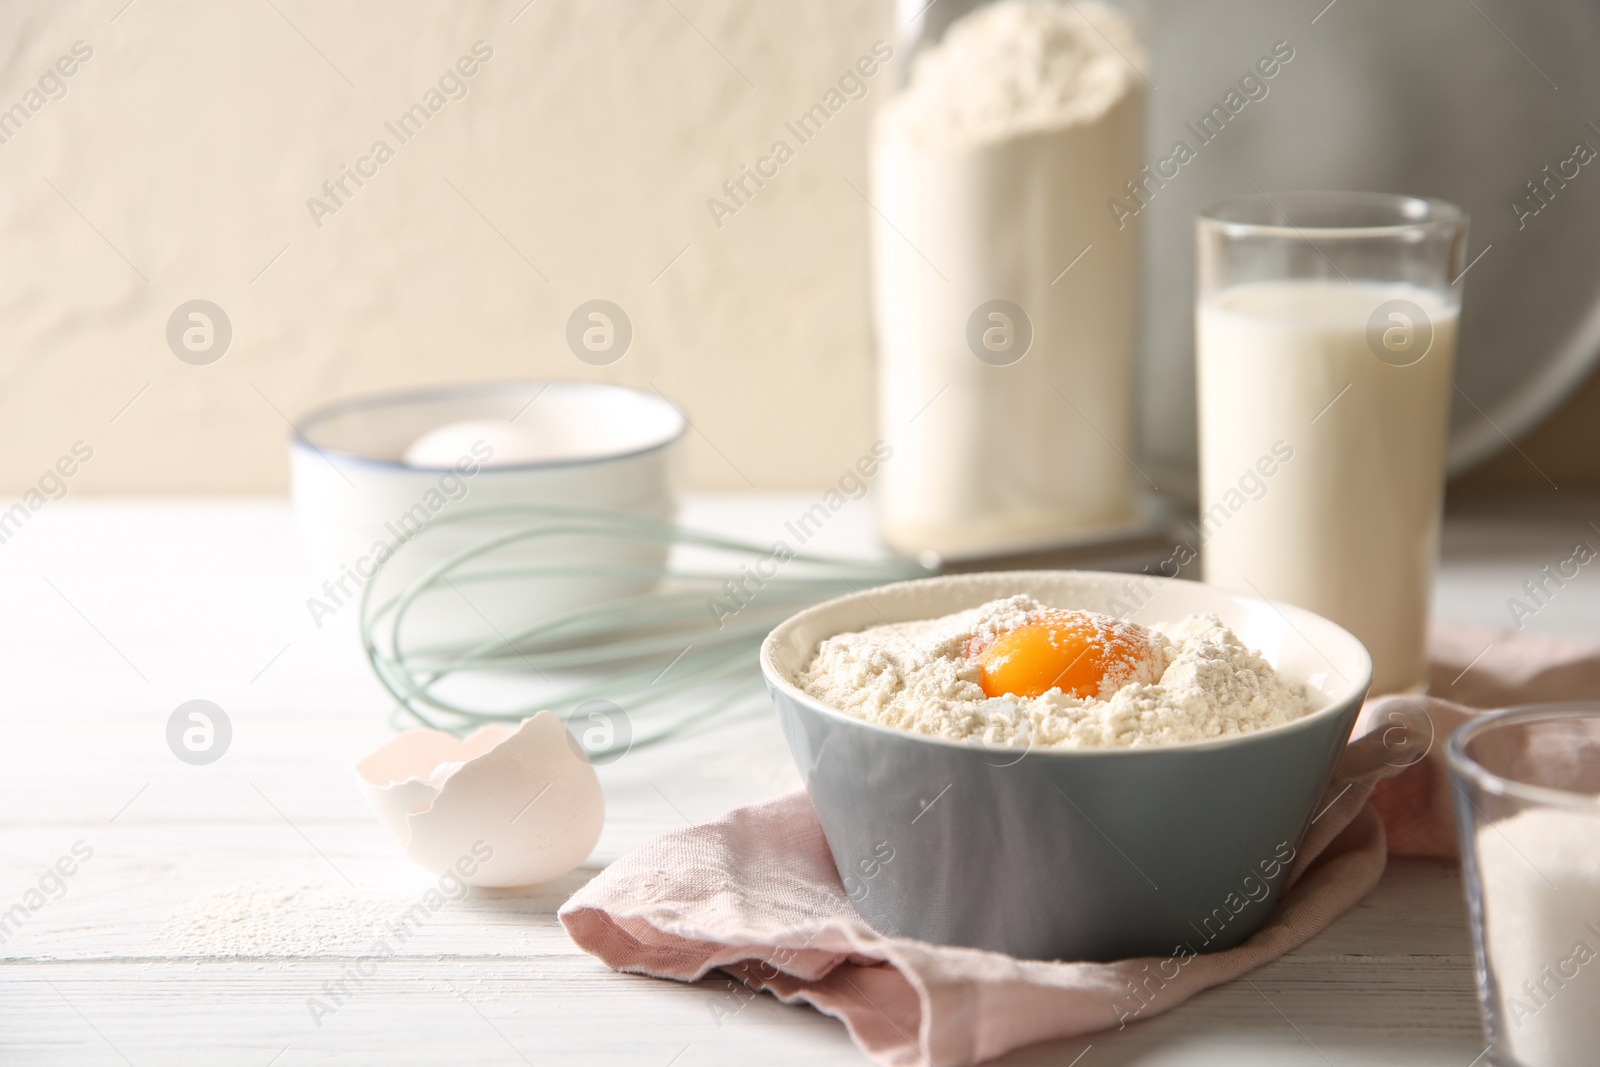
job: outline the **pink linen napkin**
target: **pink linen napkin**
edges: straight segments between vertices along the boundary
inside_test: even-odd
[[[729,812],[714,822],[662,835],[618,860],[578,892],[559,911],[574,942],[617,970],[693,982],[719,967],[755,991],[768,991],[786,1003],[804,1002],[842,1021],[861,1050],[877,1064],[949,1067],[981,1063],[1024,1045],[1099,1031],[1157,1015],[1205,989],[1246,973],[1308,940],[1363,897],[1378,882],[1389,854],[1453,857],[1456,849],[1443,747],[1449,735],[1480,708],[1559,699],[1600,698],[1600,650],[1547,639],[1441,627],[1432,638],[1430,696],[1375,699],[1366,707],[1286,880],[1284,893],[1265,925],[1237,948],[1205,955],[1175,949],[1175,956],[1100,963],[1045,962],[879,935],[859,917],[841,884],[813,809],[804,791]]]

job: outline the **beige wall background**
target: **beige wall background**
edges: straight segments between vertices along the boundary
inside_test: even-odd
[[[95,454],[70,480],[73,493],[279,492],[286,487],[285,421],[324,401],[369,390],[448,380],[548,376],[609,381],[662,390],[690,412],[689,480],[699,487],[812,487],[833,481],[874,439],[866,245],[864,144],[868,116],[898,73],[891,64],[812,141],[798,146],[782,125],[817,102],[877,39],[891,39],[890,0],[810,0],[797,4],[727,0],[537,0],[320,4],[307,0],[36,2],[0,7],[0,109],[22,104],[27,120],[0,147],[0,292],[6,329],[0,345],[0,492],[19,494],[80,440]],[[1595,385],[1523,447],[1562,487],[1600,484],[1600,460],[1591,444],[1600,391]],[[565,321],[577,304],[601,297],[623,306],[636,330],[631,351],[613,367],[591,368],[565,348]],[[217,363],[195,367],[174,358],[164,334],[176,306],[199,297],[222,306],[234,329],[230,348]],[[385,129],[481,39],[494,55],[405,145]],[[796,157],[719,229],[705,202],[781,137]],[[395,154],[318,227],[306,202],[383,138]],[[1544,484],[1514,452],[1468,480],[1481,485]],[[94,54],[61,83],[39,81],[80,41]]]
[[[809,143],[797,146],[782,124],[818,101],[891,24],[888,1],[811,0],[798,4],[665,0],[322,4],[306,0],[41,2],[0,7],[0,109],[20,101],[78,40],[94,54],[0,149],[0,291],[7,331],[0,352],[0,490],[20,492],[81,438],[95,454],[71,480],[73,492],[274,492],[286,488],[285,420],[323,401],[363,391],[454,379],[556,376],[658,388],[690,412],[689,477],[697,486],[810,486],[834,480],[873,440],[864,203],[846,180],[864,189],[866,118],[895,75],[885,69]],[[594,297],[616,301],[632,319],[635,341],[620,363],[597,369],[575,359],[563,340],[569,312]],[[220,362],[196,367],[177,360],[164,340],[168,315],[191,298],[214,300],[231,318],[234,339]],[[404,146],[385,129],[481,39],[494,55]],[[719,230],[705,201],[783,136],[796,156]],[[396,154],[318,228],[306,201],[383,138]]]

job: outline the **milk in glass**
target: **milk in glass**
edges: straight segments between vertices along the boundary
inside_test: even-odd
[[[1437,549],[1458,315],[1457,304],[1437,291],[1400,283],[1316,278],[1251,282],[1224,288],[1201,300],[1198,311],[1198,378],[1201,448],[1199,533],[1206,581],[1306,608],[1340,623],[1366,645],[1374,660],[1373,693],[1417,688],[1426,678],[1425,637],[1433,563]]]

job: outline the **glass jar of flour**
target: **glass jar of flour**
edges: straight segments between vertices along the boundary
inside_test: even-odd
[[[1127,185],[1142,182],[1147,59],[1124,8],[1096,0],[994,0],[986,2],[903,0],[903,85],[877,114],[872,141],[871,210],[880,433],[894,450],[879,479],[881,527],[886,540],[899,551],[957,557],[1027,549],[1125,527],[1133,517],[1132,390],[1140,241],[1137,220],[1113,209]]]

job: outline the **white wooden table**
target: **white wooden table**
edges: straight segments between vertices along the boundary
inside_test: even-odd
[[[652,835],[794,787],[798,782],[775,724],[762,714],[697,738],[630,755],[600,770],[609,805],[606,831],[586,868],[536,891],[476,894],[444,908],[317,1025],[307,1003],[340,978],[361,947],[238,958],[193,953],[169,926],[196,899],[243,884],[317,884],[328,900],[399,915],[429,886],[368,813],[352,781],[351,762],[387,737],[387,701],[361,661],[348,611],[316,630],[304,602],[321,580],[302,560],[284,501],[52,501],[0,549],[0,661],[5,665],[0,783],[0,917],[21,903],[23,920],[0,945],[0,1064],[315,1064],[557,1063],[691,1067],[707,1063],[862,1063],[837,1022],[760,996],[729,1016],[725,980],[690,986],[614,974],[573,947],[553,916],[562,900],[603,865]],[[1436,864],[1398,863],[1371,897],[1312,942],[1265,969],[1128,1030],[1024,1050],[1002,1062],[1020,1065],[1394,1064],[1468,1067],[1481,1052],[1465,919],[1456,873]],[[1566,557],[1579,536],[1600,543],[1581,509],[1532,521],[1493,507],[1450,526],[1438,612],[1447,619],[1505,626],[1505,599],[1545,563]],[[224,707],[235,730],[227,755],[211,766],[187,766],[166,748],[165,723],[176,705],[200,697]],[[812,502],[801,495],[696,498],[687,519],[767,538]],[[1600,607],[1587,571],[1529,625],[1541,631],[1600,637]],[[854,503],[825,528],[822,547],[857,551],[870,540],[870,516]],[[81,840],[94,854],[59,884],[44,873]],[[291,931],[310,920],[289,910],[282,920]],[[50,899],[28,897],[44,878]]]

